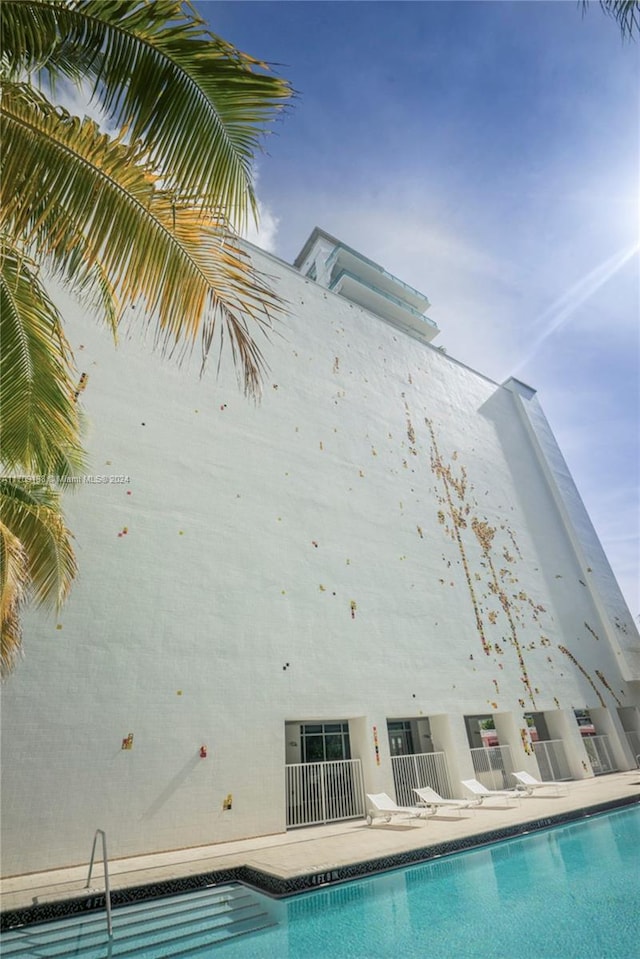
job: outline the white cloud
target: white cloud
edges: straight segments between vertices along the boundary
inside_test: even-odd
[[[276,253],[276,239],[280,220],[273,212],[271,208],[258,197],[258,187],[260,176],[258,167],[253,167],[253,184],[257,202],[257,223],[250,215],[248,224],[242,233],[245,239],[267,252]]]
[[[95,121],[102,130],[111,136],[115,136],[119,130],[109,123],[106,114],[101,110],[97,102],[91,99],[91,91],[85,86],[77,86],[69,82],[60,82],[57,86],[54,101],[60,104],[74,116],[87,117]]]
[[[270,253],[274,253],[276,248],[276,238],[279,224],[279,220],[267,206],[258,199],[257,203],[258,209],[258,222],[257,226],[252,219],[243,234],[246,239],[253,244]]]

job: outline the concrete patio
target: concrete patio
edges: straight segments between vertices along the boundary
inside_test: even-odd
[[[552,789],[538,790],[533,795],[511,800],[507,807],[501,797],[486,801],[481,806],[450,812],[444,809],[436,816],[423,820],[395,818],[389,825],[379,820],[369,828],[362,819],[294,830],[276,835],[110,861],[110,881],[112,891],[243,866],[284,879],[316,873],[323,874],[342,867],[396,855],[471,836],[482,842],[482,834],[530,822],[540,824],[545,818],[622,801],[640,802],[640,769],[567,783],[559,796]],[[5,912],[40,904],[64,901],[86,895],[88,862],[64,869],[5,878],[0,882],[1,910]],[[101,861],[96,860],[90,889],[96,893],[104,891]],[[92,837],[87,837],[88,852]]]

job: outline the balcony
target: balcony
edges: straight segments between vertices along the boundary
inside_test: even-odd
[[[329,289],[343,296],[351,302],[364,308],[393,324],[404,328],[418,335],[427,342],[431,341],[439,331],[435,323],[429,318],[423,315],[430,305],[426,296],[392,275],[378,265],[342,244],[337,244],[324,265],[329,278]]]
[[[427,342],[433,340],[439,331],[434,321],[424,315],[430,304],[426,296],[390,273],[378,264],[316,227],[295,261],[296,267],[320,285],[342,296],[350,302],[363,308],[393,325]]]

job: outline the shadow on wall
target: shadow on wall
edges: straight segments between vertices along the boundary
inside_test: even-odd
[[[189,775],[200,763],[200,756],[194,755],[188,761],[170,781],[165,788],[145,812],[142,818],[145,820],[151,819],[171,797]]]
[[[527,427],[516,409],[518,398],[503,388],[498,388],[479,409],[479,413],[494,424],[496,436],[501,444],[513,481],[513,488],[526,521],[529,534],[536,544],[538,555],[556,559],[556,567],[563,566],[563,573],[567,573],[570,568],[575,572],[575,581],[561,584],[573,590],[578,583],[580,569],[566,537],[565,554],[563,558],[555,551],[549,552],[549,533],[564,529],[564,523],[558,506],[550,490],[539,459],[531,445]],[[547,583],[550,595],[559,598],[558,591],[562,578],[559,569],[545,562],[540,570]]]

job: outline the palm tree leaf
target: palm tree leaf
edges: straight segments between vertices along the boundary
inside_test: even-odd
[[[11,668],[19,651],[20,637],[19,612],[24,603],[32,599],[38,604],[58,609],[66,598],[77,570],[70,535],[61,513],[60,494],[51,488],[37,483],[0,476],[0,611],[2,615],[2,639],[0,645],[0,666],[4,676]]]
[[[258,274],[221,217],[214,219],[194,205],[178,204],[171,193],[158,187],[158,180],[135,147],[107,137],[91,119],[78,120],[25,85],[4,81],[1,114],[3,140],[7,146],[2,157],[0,193],[0,223],[27,246],[35,246],[38,256],[49,255],[64,274],[81,253],[89,268],[97,263],[124,307],[143,299],[148,314],[156,319],[166,347],[186,336],[191,343],[201,325],[223,324],[240,357],[248,364],[243,371],[245,387],[251,393],[264,370],[260,349],[239,349],[246,338],[245,314],[266,332],[282,303]]]
[[[631,39],[640,34],[640,4],[639,0],[600,0],[600,7],[605,13],[617,21],[622,33],[623,37]],[[587,12],[589,0],[581,0],[581,5],[583,14]]]
[[[51,275],[70,288],[75,298],[93,314],[100,318],[109,329],[116,344],[118,340],[118,329],[120,314],[117,295],[113,285],[99,262],[92,259],[90,246],[82,236],[76,235],[72,243],[70,237],[60,243],[72,251],[63,268],[57,268],[55,259],[42,255],[42,266],[49,269]],[[56,216],[59,223],[64,223],[64,214],[59,211]]]
[[[20,611],[25,601],[25,585],[28,580],[28,565],[26,552],[20,541],[0,519],[0,676],[5,677],[14,668],[21,651],[22,635],[20,619]]]
[[[251,164],[265,130],[292,94],[288,84],[271,74],[267,65],[241,53],[211,33],[189,4],[166,0],[0,0],[0,115],[3,150],[0,156],[0,280],[3,461],[6,471],[24,469],[70,477],[79,462],[80,411],[73,405],[73,363],[55,307],[47,295],[35,264],[48,266],[76,292],[94,302],[115,331],[120,312],[141,302],[164,347],[193,342],[200,329],[205,360],[214,342],[221,350],[228,342],[247,391],[257,393],[265,365],[252,331],[268,331],[283,307],[266,278],[256,272],[230,224],[241,227],[249,210],[256,211]],[[58,606],[68,594],[77,566],[60,507],[60,491],[23,476],[0,476],[0,667],[4,675],[12,666],[20,647],[20,609],[27,600]],[[93,121],[76,119],[35,90],[34,81],[53,93],[56,82],[70,79],[81,86],[88,79],[96,102],[120,130],[115,138],[103,134]]]
[[[70,349],[63,332],[59,314],[40,282],[36,264],[4,242],[0,244],[0,387],[0,434],[2,438],[2,460],[5,471],[25,470],[31,474],[56,475],[62,479],[78,472],[82,465],[83,457],[80,445],[80,421],[73,394],[77,380]]]
[[[64,601],[69,591],[77,569],[69,531],[65,524],[61,506],[61,493],[48,485],[2,475],[0,479],[0,521],[21,543],[27,557],[29,588],[36,603],[58,609]]]
[[[163,174],[166,187],[183,198],[197,199],[215,212],[223,209],[232,215],[237,228],[243,227],[248,208],[256,209],[252,188],[252,162],[266,126],[292,96],[291,85],[269,72],[267,65],[239,51],[209,31],[190,5],[173,0],[156,0],[152,3],[126,0],[79,0],[75,2],[3,0],[2,7],[4,48],[15,67],[33,71],[47,70],[52,78],[63,75],[77,82],[82,75],[93,81],[93,96],[116,126],[126,129],[130,141],[143,141],[153,168]],[[79,66],[74,51],[82,50],[82,70]]]

